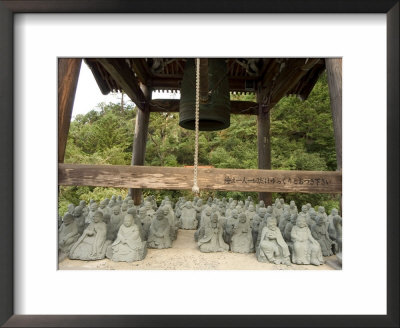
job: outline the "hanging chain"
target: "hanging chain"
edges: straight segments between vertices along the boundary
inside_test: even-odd
[[[200,190],[199,189],[197,182],[198,174],[198,153],[199,141],[198,143],[199,135],[199,103],[200,75],[200,59],[196,57],[196,90],[195,111],[195,145],[194,166],[194,174],[192,192],[196,194],[198,194]]]

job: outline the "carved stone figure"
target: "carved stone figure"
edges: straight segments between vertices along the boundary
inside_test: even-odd
[[[195,233],[194,236],[196,242],[204,236],[205,227],[211,220],[212,211],[210,207],[206,207],[206,209],[202,212],[201,217],[200,223],[198,224],[198,228]]]
[[[177,236],[178,228],[178,223],[175,219],[175,216],[173,211],[170,205],[169,206],[169,201],[166,201],[164,206],[163,206],[159,208],[163,211],[164,215],[168,220],[170,226],[171,232],[170,231],[171,236],[171,240],[176,240]]]
[[[148,238],[150,227],[150,226],[152,222],[152,217],[149,215],[147,215],[147,210],[143,207],[142,206],[139,210],[139,218],[143,228],[144,236],[144,240],[147,240]]]
[[[113,261],[117,261],[130,262],[143,260],[145,258],[147,251],[146,245],[146,241],[143,241],[141,237],[139,227],[135,224],[133,215],[129,214],[125,215],[123,224],[119,229],[116,239],[108,248],[107,253],[107,257]]]
[[[86,219],[86,215],[87,216],[89,212],[89,208],[86,206],[86,202],[83,200],[81,200],[79,204],[79,205],[82,209],[83,215]]]
[[[322,256],[321,248],[319,243],[312,237],[310,230],[307,225],[306,220],[304,216],[298,216],[296,223],[291,232],[291,238],[293,245],[292,262],[296,264],[307,264],[320,265],[324,263]]]
[[[273,209],[272,216],[275,217],[279,225],[279,223],[280,219],[283,213],[283,204],[282,206],[281,202],[278,202],[274,208]]]
[[[59,261],[62,261],[68,254],[73,245],[79,238],[78,227],[77,223],[74,218],[70,213],[66,213],[63,218],[63,221],[59,229],[58,238],[59,257]]]
[[[245,214],[241,213],[238,219],[238,223],[233,227],[233,231],[231,239],[231,251],[238,253],[249,253],[254,251],[254,245],[252,237],[252,231],[248,222]]]
[[[314,222],[310,217],[309,211],[307,205],[303,205],[300,213],[298,213],[298,217],[304,217],[309,228],[311,229],[311,227]]]
[[[272,217],[268,217],[266,226],[263,229],[261,233],[260,243],[258,248],[256,252],[257,260],[261,262],[269,262],[275,264],[280,264],[291,265],[290,260],[290,254],[288,246],[285,242],[282,236],[281,232],[277,226],[277,222],[276,218]]]
[[[157,249],[169,248],[172,246],[172,242],[170,234],[170,226],[168,220],[168,218],[164,215],[164,211],[158,210],[151,224],[147,243],[149,248],[159,248]]]
[[[338,215],[338,210],[335,208],[334,207],[331,211],[330,215],[327,217],[327,221],[328,233],[329,231],[329,226],[333,227],[333,217],[337,215]]]
[[[204,227],[204,236],[198,240],[198,245],[201,252],[220,252],[229,250],[229,246],[224,241],[222,235],[223,231],[218,221],[218,215],[214,214],[210,220]]]
[[[326,220],[324,216],[321,216],[317,215],[316,219],[316,223],[314,223],[311,229],[311,231],[313,238],[319,242],[323,256],[329,256],[333,255],[332,248],[333,243],[331,239],[329,237],[326,225]]]
[[[298,211],[297,206],[296,207],[295,201],[291,200],[293,201],[290,201],[289,208],[290,214],[294,214],[296,213],[297,215]]]
[[[77,222],[78,232],[80,234],[82,234],[85,227],[85,216],[83,215],[83,211],[81,206],[80,205],[76,207],[75,208],[73,214],[76,224]]]
[[[291,233],[292,229],[296,224],[297,218],[298,220],[298,216],[297,214],[293,214],[292,216],[291,214],[290,221],[286,224],[285,229],[283,235],[285,241],[289,244],[290,241],[291,243]]]
[[[237,210],[235,209],[231,212],[231,216],[229,217],[227,217],[226,223],[223,235],[225,241],[229,246],[231,242],[231,238],[233,233],[233,229],[238,223],[239,214]]]
[[[258,214],[257,214],[253,217],[252,234],[254,245],[255,248],[257,246],[258,234],[261,233],[260,228],[260,226],[264,218],[267,213],[267,209],[264,207],[265,208],[260,208],[260,210]]]
[[[193,207],[191,202],[187,201],[182,209],[182,210],[180,218],[180,228],[182,229],[193,230],[197,229],[198,222],[196,218],[196,211]]]
[[[280,221],[279,222],[279,228],[282,234],[284,234],[285,228],[288,222],[290,222],[291,214],[289,211],[288,212],[284,212]],[[297,213],[292,213],[295,214],[297,215]]]
[[[85,219],[85,224],[86,226],[93,222],[93,218],[95,213],[96,213],[98,209],[98,204],[94,201],[90,203],[90,209],[88,214]]]
[[[106,240],[107,230],[106,224],[102,221],[103,215],[101,211],[96,211],[93,217],[93,221],[89,225],[83,232],[83,233],[72,247],[69,254],[69,259],[90,260],[97,260],[105,258],[106,249],[110,245],[111,241]]]
[[[249,223],[252,228],[253,223],[253,219],[256,214],[254,205],[253,204],[249,204],[247,211],[245,212],[247,219],[247,220]]]
[[[107,239],[112,240],[112,241],[116,239],[118,231],[123,222],[124,215],[123,217],[120,212],[120,207],[117,205],[113,207],[109,222],[107,228]],[[103,214],[103,218],[104,220],[104,216]]]
[[[341,262],[342,242],[342,218],[338,215],[337,215],[333,217],[333,222],[334,234],[332,233],[333,236],[332,239],[335,244],[334,248],[335,253],[339,259],[340,256],[340,260]]]

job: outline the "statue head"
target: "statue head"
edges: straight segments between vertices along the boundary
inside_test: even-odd
[[[151,203],[150,202],[146,202],[145,201],[144,206],[146,210],[150,210],[151,208]]]
[[[134,206],[134,201],[131,199],[129,199],[127,203],[128,207],[129,208]]]
[[[322,214],[325,213],[325,208],[323,206],[319,206],[318,208],[318,212]]]
[[[134,216],[136,215],[137,210],[135,206],[130,207],[127,211],[127,214],[130,214]]]
[[[103,218],[103,213],[100,211],[96,211],[93,217],[93,221],[96,223],[102,222]]]
[[[105,205],[107,206],[109,204],[110,200],[109,198],[105,198],[104,201]]]
[[[258,213],[260,217],[264,217],[266,215],[267,211],[267,209],[262,207],[263,208],[259,208],[259,213]]]
[[[283,198],[282,198],[280,198],[281,207],[282,206],[286,203],[285,202]]]
[[[293,201],[290,201],[290,207],[291,209],[295,208],[296,204],[295,206],[295,201],[291,200]]]
[[[290,220],[293,226],[294,225],[295,225],[297,221],[298,217],[299,216],[295,213],[291,215]]]
[[[238,219],[239,212],[237,211],[239,210],[234,209],[231,213],[231,214],[234,219]]]
[[[83,208],[81,206],[77,206],[77,208],[76,206],[73,212],[73,216],[75,217],[78,217],[82,215],[83,211]]]
[[[282,207],[282,203],[280,202],[278,202],[276,206],[276,208],[281,209]]]
[[[67,226],[73,222],[74,221],[74,217],[69,213],[66,213],[63,218],[62,220],[65,226]]]
[[[81,200],[79,204],[79,206],[83,207],[82,208],[86,206],[86,204],[85,200]]]
[[[301,228],[307,227],[307,225],[306,220],[304,216],[300,216],[297,218],[296,225]]]
[[[338,210],[336,208],[332,208],[331,213],[329,213],[333,216],[339,215],[338,214]]]
[[[185,207],[189,209],[193,208],[192,207],[192,203],[189,201],[188,200],[185,204]]]
[[[168,206],[164,205],[162,208],[163,213],[164,215],[168,215],[169,214],[169,210]]]
[[[335,227],[336,227],[341,224],[342,224],[342,218],[338,215],[337,215],[333,217],[333,223]]]
[[[157,211],[156,214],[156,219],[160,221],[163,220],[164,216],[164,214],[162,210],[161,209]]]
[[[313,206],[309,203],[306,204],[308,210]]]
[[[117,202],[120,202],[118,203],[122,202],[122,197],[120,194],[117,198]]]
[[[303,205],[302,207],[302,211],[303,213],[307,213],[308,212],[308,208],[307,205]]]
[[[202,203],[202,199],[198,199],[197,201],[197,205],[198,207],[202,206],[203,202]]]
[[[238,206],[243,207],[244,205],[243,201],[241,199],[238,203]]]
[[[268,217],[266,221],[267,228],[271,230],[276,230],[277,226],[277,222],[276,218],[272,217]]]
[[[109,209],[110,208],[113,208],[114,207],[116,203],[115,200],[111,199],[108,204]]]
[[[123,222],[125,227],[130,227],[132,224],[134,220],[134,216],[130,214],[126,214],[124,218],[124,222]]]
[[[241,223],[245,223],[247,220],[247,218],[245,214],[243,213],[242,212],[239,216],[239,222]]]
[[[100,209],[104,209],[106,207],[106,203],[103,199],[103,201],[101,201],[99,207]]]
[[[116,195],[112,195],[111,198],[113,201],[116,201]]]
[[[255,210],[255,209],[254,205],[250,204],[248,208],[248,209],[250,212],[254,212]]]
[[[76,207],[72,204],[69,204],[67,207],[67,209],[68,213],[73,214],[73,212],[75,208]]]
[[[310,218],[314,220],[315,221],[316,219],[316,217],[317,213],[316,212],[312,207],[309,212],[309,214]]]
[[[128,205],[125,201],[124,203],[122,203],[121,207],[121,211],[123,211],[123,212],[127,211],[128,207]]]
[[[120,207],[119,206],[115,206],[114,205],[113,210],[114,215],[116,215],[120,214]]]
[[[259,207],[265,207],[265,204],[263,200],[260,200],[259,205]]]
[[[93,211],[97,211],[98,207],[98,204],[96,202],[92,202],[90,206],[90,210]]]
[[[266,213],[271,214],[273,213],[273,209],[272,206],[268,206],[266,209]]]
[[[211,207],[206,207],[205,212],[205,213],[207,216],[211,216],[212,212],[212,211]]]
[[[140,209],[139,207],[139,214],[142,218],[143,217],[146,215],[147,211],[145,207],[141,207]]]

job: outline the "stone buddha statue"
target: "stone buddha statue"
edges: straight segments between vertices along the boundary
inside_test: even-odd
[[[159,248],[157,249],[170,248],[172,245],[172,241],[170,233],[171,228],[169,224],[168,219],[164,214],[163,210],[159,209],[156,213],[154,218],[150,226],[149,234],[147,243],[149,248]]]
[[[243,212],[239,216],[238,221],[233,227],[230,247],[231,251],[237,253],[250,253],[254,251],[254,245],[252,235],[252,231],[246,216]]]
[[[69,253],[69,259],[90,260],[95,260],[104,259],[107,247],[111,244],[112,241],[106,240],[107,233],[107,229],[106,225],[103,221],[103,215],[101,211],[96,211],[93,216],[93,221],[89,225],[83,232],[83,233],[72,247]]]
[[[73,214],[76,224],[77,222],[78,232],[81,235],[85,227],[85,216],[83,215],[83,211],[81,206],[80,205],[76,207],[75,208]]]
[[[333,243],[331,239],[329,237],[326,224],[326,217],[317,215],[316,220],[316,222],[312,225],[311,230],[312,235],[315,240],[317,240],[321,247],[322,255],[325,256],[329,256],[333,255],[332,249]]]
[[[224,241],[222,235],[223,231],[218,221],[218,215],[214,213],[209,222],[207,222],[204,228],[204,234],[198,241],[198,245],[201,252],[220,252],[229,250],[229,246]]]
[[[116,237],[119,229],[123,222],[124,215],[123,217],[121,214],[119,205],[115,205],[112,209],[112,213],[109,220],[107,230],[107,239],[111,240],[115,240]],[[104,219],[104,214],[103,217]]]
[[[263,229],[261,233],[260,244],[256,251],[257,260],[261,262],[267,262],[275,264],[280,264],[291,265],[290,260],[290,254],[288,246],[285,242],[283,238],[280,230],[277,226],[277,222],[276,218],[272,217],[268,217],[266,226]],[[288,212],[288,216],[290,215]]]
[[[297,215],[298,211],[297,206],[296,207],[295,201],[291,200],[293,201],[290,201],[289,208],[290,214],[294,214],[296,213]]]
[[[321,250],[320,244],[312,237],[311,232],[307,225],[306,220],[304,216],[298,216],[296,223],[291,232],[291,238],[293,245],[292,262],[296,264],[307,264],[320,265],[324,263]]]
[[[115,241],[108,247],[107,252],[107,257],[114,261],[131,262],[143,260],[145,258],[147,251],[146,245],[146,241],[142,240],[139,228],[134,221],[134,217],[130,214],[126,214],[124,218],[123,225],[119,228],[117,236]]]
[[[181,229],[192,230],[196,230],[197,228],[198,222],[196,218],[196,211],[193,207],[191,202],[187,201],[182,209],[180,219],[180,227]]]
[[[78,225],[74,218],[70,213],[66,213],[63,218],[62,223],[59,229],[58,236],[59,261],[62,261],[68,254],[73,245],[79,238]]]

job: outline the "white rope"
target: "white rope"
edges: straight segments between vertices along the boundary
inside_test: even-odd
[[[198,148],[199,144],[198,140],[199,136],[199,99],[200,77],[200,59],[196,57],[196,90],[195,111],[195,144],[194,165],[194,175],[192,191],[193,193],[198,194],[200,190],[197,184],[198,172]]]

